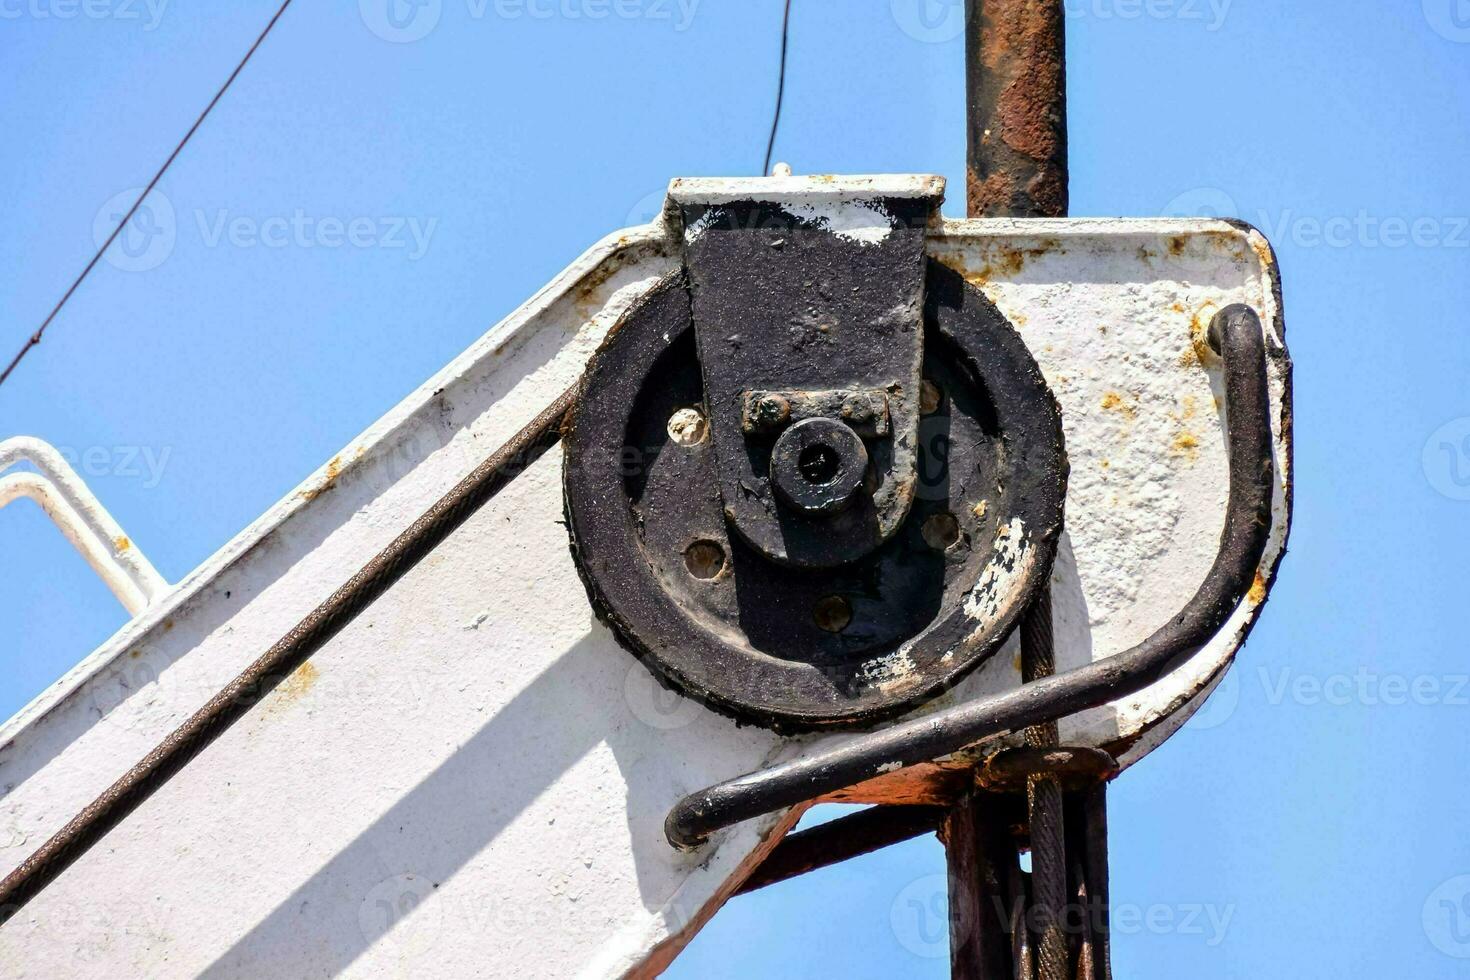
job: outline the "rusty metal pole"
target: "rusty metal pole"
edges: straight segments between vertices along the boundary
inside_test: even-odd
[[[1028,944],[1014,945],[1013,936],[1025,937],[1025,923],[1018,920],[1025,908],[1017,850],[1006,815],[1015,798],[976,790],[949,808],[938,833],[945,848],[948,870],[951,974],[954,980],[1008,980],[1016,974],[1015,964]]]
[[[967,0],[967,60],[968,200],[970,217],[1062,217],[1068,213],[1068,188],[1064,6],[1062,0]]]
[[[968,213],[972,217],[1064,217],[1068,210],[1068,187],[1064,8],[1062,0],[966,0],[967,166]],[[1032,918],[1039,934],[1033,964],[1031,955],[1016,956],[1009,972],[1026,980],[1062,980],[1070,970],[1066,939],[1061,930],[1068,893],[1063,798],[1058,780],[1044,777],[1028,780],[1027,804],[1033,846],[1031,896],[1035,916],[1010,916],[1009,927],[1023,932]],[[993,960],[974,954],[996,943],[994,916],[952,913],[952,967],[954,975],[1002,980]],[[949,847],[952,909],[968,910],[994,903],[1002,897],[989,862],[976,862],[973,850]],[[1024,681],[1053,673],[1050,594],[1039,600],[1022,625]],[[995,836],[997,816],[981,794],[959,805],[949,823],[987,828],[980,836]],[[1056,725],[1027,732],[1027,743],[1042,748],[1057,744]]]

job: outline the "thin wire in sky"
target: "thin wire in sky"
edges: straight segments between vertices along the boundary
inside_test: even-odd
[[[780,122],[784,93],[787,59],[791,0],[785,0],[782,25],[780,63],[775,111],[761,174],[767,177],[771,172],[771,160]]]
[[[293,0],[284,0],[241,60],[170,154],[128,211],[65,292],[38,328],[25,343],[0,376],[0,385],[4,384],[29,351],[40,343],[48,327],[135,214],[161,178],[230,87],[268,35]]]

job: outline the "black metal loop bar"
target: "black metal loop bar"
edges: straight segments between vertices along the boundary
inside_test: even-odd
[[[1196,652],[1224,626],[1252,586],[1269,538],[1274,480],[1265,340],[1259,316],[1247,306],[1234,305],[1217,314],[1209,328],[1208,342],[1224,359],[1230,486],[1226,520],[1216,560],[1195,595],[1178,614],[1145,641],[1123,653],[1065,673],[1039,679],[1003,695],[986,698],[872,733],[811,756],[727,781],[685,797],[669,813],[665,826],[667,839],[678,848],[694,848],[723,828],[860,783],[883,773],[946,756],[986,738],[1054,721],[1134,693],[1161,679]]]

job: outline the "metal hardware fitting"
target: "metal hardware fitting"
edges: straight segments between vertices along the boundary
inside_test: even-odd
[[[988,758],[976,772],[976,780],[985,789],[998,792],[1025,792],[1029,779],[1039,776],[1056,777],[1065,790],[1075,790],[1113,778],[1120,770],[1119,763],[1108,753],[1096,748],[1059,746],[1044,748],[1020,747],[1003,750]]]
[[[777,434],[790,424],[817,418],[839,419],[859,435],[868,438],[886,437],[891,431],[888,393],[882,389],[799,392],[750,391],[743,395],[742,431],[748,436]]]
[[[923,329],[926,229],[936,214],[942,194],[921,186],[920,193],[899,194],[877,189],[818,206],[767,192],[762,182],[752,181],[743,200],[688,194],[679,202],[686,231],[684,261],[720,493],[728,526],[766,559],[801,568],[829,569],[861,559],[895,536],[909,513],[915,493]],[[813,490],[792,456],[774,452],[770,436],[782,433],[775,446],[790,449],[796,429],[819,419],[831,424],[801,429],[805,437],[821,431],[834,440],[825,444],[796,438],[806,448],[824,453],[845,478],[842,492]]]

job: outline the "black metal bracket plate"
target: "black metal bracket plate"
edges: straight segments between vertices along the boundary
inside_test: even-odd
[[[870,196],[813,203],[771,199],[684,203],[685,257],[713,444],[726,520],[749,544],[771,560],[801,567],[830,568],[862,558],[894,536],[908,514],[915,492],[925,269],[925,232],[941,200],[937,194],[917,197]],[[772,451],[792,407],[864,430],[868,484],[825,506],[804,507],[780,490],[784,455]],[[875,426],[874,391],[884,400],[881,426]],[[792,483],[810,482],[794,471],[786,475]],[[755,389],[767,396],[751,403]]]

